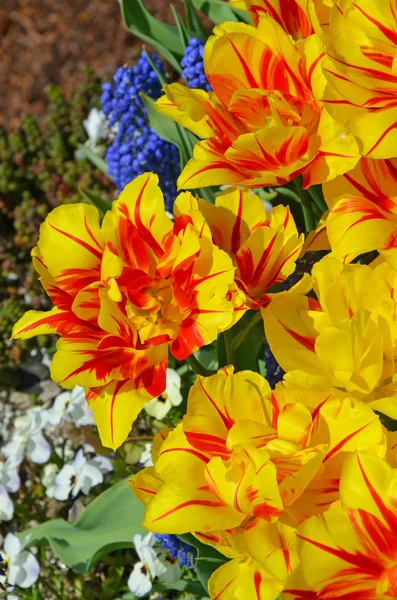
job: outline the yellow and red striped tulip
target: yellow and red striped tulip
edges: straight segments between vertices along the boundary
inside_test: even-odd
[[[258,374],[246,371],[234,374],[231,366],[208,378],[198,377],[190,392],[187,412],[182,422],[173,431],[161,432],[155,440],[154,467],[146,468],[131,479],[131,488],[146,507],[144,526],[157,533],[177,533],[193,532],[202,541],[214,546],[232,560],[212,575],[209,585],[212,599],[222,593],[229,599],[245,587],[255,590],[255,581],[264,598],[276,598],[285,585],[298,563],[295,549],[296,529],[307,517],[323,512],[339,499],[339,482],[343,465],[347,457],[358,449],[371,452],[382,458],[386,455],[386,437],[379,419],[367,405],[356,404],[349,398],[327,400],[322,391],[316,394],[316,401],[304,406],[293,387],[272,393],[265,379]]]
[[[338,484],[341,466],[347,454],[358,449],[369,449],[383,457],[386,453],[386,438],[379,420],[370,408],[362,404],[356,405],[349,398],[324,401],[312,410],[297,401],[293,390],[287,390],[285,395],[272,394],[266,380],[258,374],[247,371],[233,374],[233,368],[229,367],[208,378],[198,377],[190,392],[187,413],[182,422],[170,433],[160,447],[153,472],[152,466],[147,473],[151,481],[145,481],[145,470],[133,478],[132,485],[138,494],[152,489],[152,497],[146,496],[145,527],[156,532],[184,533],[188,531],[204,533],[246,526],[251,518],[256,518],[272,524],[286,511],[294,521],[301,522],[308,513],[319,512],[338,499]]]
[[[124,441],[130,430],[132,422],[146,401],[164,392],[169,347],[174,356],[181,360],[215,339],[220,331],[229,327],[235,318],[231,297],[234,287],[234,267],[228,255],[213,244],[208,227],[195,227],[195,213],[203,220],[197,208],[197,201],[185,192],[175,201],[177,215],[174,224],[165,213],[163,197],[155,175],[149,173],[141,176],[127,186],[105,217],[100,228],[98,210],[86,204],[63,206],[52,211],[41,228],[38,246],[32,255],[44,287],[56,306],[48,313],[30,311],[14,326],[13,338],[25,338],[44,333],[56,333],[61,336],[51,367],[51,376],[63,386],[72,388],[77,384],[89,389],[88,400],[105,446],[117,447]]]
[[[291,35],[293,39],[297,40],[308,37],[314,33],[320,33],[327,30],[330,10],[334,0],[244,0],[235,8],[246,8],[248,11],[255,25],[257,25],[262,14],[269,14],[282,27],[285,32]],[[230,4],[234,5],[233,0],[230,0]]]
[[[397,597],[397,544],[395,535],[397,524],[397,469],[393,469],[384,461],[378,457],[364,452],[357,452],[346,460],[343,470],[340,487],[342,510],[330,510],[322,516],[313,516],[304,523],[298,531],[298,551],[301,563],[300,582],[296,574],[292,585],[288,584],[284,599],[317,598],[324,600],[350,599],[359,600],[384,600]],[[294,587],[295,591],[289,590],[290,585]]]
[[[248,190],[233,189],[227,189],[216,198],[215,205],[200,200],[199,208],[211,230],[214,243],[231,257],[236,268],[235,281],[243,293],[249,307],[255,309],[268,302],[267,291],[273,286],[286,280],[289,275],[294,272],[297,258],[299,257],[304,241],[304,235],[299,235],[289,208],[279,205],[267,213],[262,200]]]
[[[193,157],[187,164],[178,180],[179,188],[189,188],[228,184],[255,187],[282,185],[302,173],[305,187],[327,181],[353,168],[359,157],[356,141],[330,115],[316,99],[320,96],[326,81],[322,72],[321,62],[324,52],[320,36],[314,35],[295,43],[276,21],[267,15],[262,15],[257,27],[241,23],[228,22],[216,27],[205,48],[204,61],[205,71],[214,91],[209,93],[199,90],[191,90],[180,84],[164,85],[165,95],[156,102],[157,109],[204,139],[196,144]]]
[[[387,263],[378,260],[371,266],[355,264],[344,264],[332,255],[318,262],[312,269],[313,286],[317,299],[299,294],[291,294],[287,297],[275,296],[270,304],[262,310],[266,335],[276,360],[285,371],[304,371],[315,381],[320,380],[332,390],[344,390],[354,398],[368,403],[370,407],[397,419],[397,387],[393,377],[395,370],[397,331],[395,292],[396,274]]]
[[[374,250],[378,250],[389,262],[397,270],[397,159],[378,160],[362,158],[354,169],[330,182],[323,185],[324,196],[330,210],[326,222],[328,238],[335,254],[343,260],[347,260],[360,254]]]
[[[324,70],[328,83],[324,91],[323,100],[328,110],[340,124],[355,135],[362,155],[378,159],[395,157],[397,140],[397,108],[396,91],[397,77],[395,67],[395,60],[397,48],[396,11],[396,0],[337,0],[331,12],[329,34],[326,38],[326,47],[327,57],[324,63]]]

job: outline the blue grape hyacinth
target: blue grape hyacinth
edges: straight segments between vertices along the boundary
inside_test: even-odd
[[[195,548],[186,543],[181,541],[176,535],[170,534],[155,534],[156,539],[162,543],[163,548],[167,550],[173,559],[178,559],[182,567],[193,568],[197,552]]]
[[[280,380],[281,381],[285,373],[276,360],[268,345],[265,350],[264,357],[266,372],[266,378],[272,390]]]
[[[113,131],[115,136],[105,155],[109,174],[120,192],[133,179],[144,172],[151,171],[159,176],[161,188],[163,192],[167,210],[172,210],[172,205],[176,195],[176,181],[180,171],[179,156],[178,149],[172,144],[163,140],[150,128],[146,109],[139,93],[143,93],[154,99],[160,98],[162,91],[162,86],[145,53],[142,52],[136,65],[129,67],[119,67],[114,76],[114,82],[102,84],[103,92],[101,98],[102,110],[108,120],[108,125]],[[163,64],[153,54],[152,59],[158,70],[165,76]]]
[[[182,76],[185,80],[188,87],[191,88],[198,88],[207,91],[211,91],[212,89],[205,74],[203,61],[204,47],[204,43],[197,38],[191,38],[185,50],[184,56],[181,61],[182,71]]]

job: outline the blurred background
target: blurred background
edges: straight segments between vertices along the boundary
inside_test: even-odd
[[[84,80],[82,67],[91,67],[100,78],[110,78],[118,66],[130,61],[139,53],[142,43],[138,40],[134,40],[122,24],[118,0],[1,0],[0,12],[0,124],[14,131],[20,126],[21,117],[27,114],[44,115],[48,104],[45,88],[49,85],[59,85],[68,100]],[[169,20],[171,16],[170,2],[166,0],[146,0],[145,4],[150,12],[161,20]],[[177,7],[181,3],[177,1],[172,3]]]
[[[40,363],[46,351],[53,352],[54,342],[49,335],[26,341],[10,342],[12,326],[27,309],[45,310],[50,307],[48,299],[43,292],[31,263],[30,253],[37,241],[40,224],[51,209],[60,204],[81,201],[81,190],[88,190],[107,202],[117,195],[116,187],[122,188],[134,176],[131,165],[121,165],[120,143],[112,154],[114,169],[106,175],[81,153],[81,146],[89,147],[103,158],[111,140],[96,147],[96,132],[102,127],[94,112],[101,110],[102,84],[113,81],[113,77],[120,66],[130,67],[136,63],[142,50],[142,42],[129,33],[123,24],[118,0],[2,0],[0,9],[0,390],[27,390],[44,377],[25,365],[32,363],[32,351]],[[163,21],[173,22],[169,0],[145,0],[144,5],[152,15]],[[134,79],[132,71],[123,71],[124,76]],[[91,112],[91,126],[84,123]],[[177,0],[173,5],[179,9],[182,3]],[[123,109],[128,109],[129,95]],[[143,91],[148,92],[143,81]]]

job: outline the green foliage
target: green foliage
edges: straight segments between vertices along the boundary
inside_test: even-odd
[[[117,549],[133,547],[132,539],[136,533],[146,534],[140,524],[143,519],[143,505],[133,496],[128,482],[124,480],[112,486],[92,501],[73,525],[61,519],[57,519],[45,522],[40,525],[21,534],[24,539],[29,535],[28,546],[48,544],[59,559],[71,568],[80,573],[86,573],[106,555]]]
[[[177,27],[162,23],[155,18],[145,7],[142,0],[119,0],[122,15],[125,25],[133,34],[154,47],[167,62],[179,73],[181,73],[180,61],[184,52],[184,48]]]
[[[108,178],[87,160],[76,158],[76,150],[88,139],[82,123],[92,107],[98,105],[101,88],[99,80],[91,70],[86,70],[84,82],[68,102],[59,87],[48,87],[48,112],[44,123],[40,123],[36,117],[29,115],[23,118],[20,129],[14,133],[0,128],[0,304],[11,298],[16,313],[21,314],[26,308],[45,309],[48,305],[32,267],[30,253],[37,241],[40,224],[52,208],[60,204],[81,201],[79,188],[89,189],[91,193],[105,201],[113,194],[113,186]],[[6,318],[0,313],[0,351],[3,366],[16,364],[23,356],[24,350],[38,341],[20,342],[9,342],[13,317]],[[0,388],[5,386],[4,377],[5,372],[0,372]]]
[[[205,591],[208,592],[208,581],[213,572],[228,561],[226,557],[211,546],[202,543],[191,534],[185,534],[177,536],[183,541],[195,547],[198,553],[195,565],[195,569],[198,577]]]
[[[250,23],[250,20],[247,12],[234,9],[224,0],[192,0],[194,6],[201,11],[212,20],[216,24],[222,23],[226,21],[240,21]]]

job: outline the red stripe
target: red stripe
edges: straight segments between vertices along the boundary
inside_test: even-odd
[[[397,33],[386,27],[382,23],[378,21],[361,8],[360,6],[353,2],[353,6],[356,8],[372,23],[395,45],[397,45]]]
[[[84,241],[66,232],[59,229],[50,223],[48,222],[51,228],[80,245],[90,252],[100,260],[102,259],[102,253],[97,250]]]
[[[151,233],[143,224],[140,214],[140,207],[144,192],[150,180],[150,174],[149,174],[146,181],[143,185],[139,194],[136,201],[134,212],[134,217],[136,226],[140,234],[144,240],[149,245],[156,255],[156,256],[160,256],[164,254],[163,250]]]
[[[301,344],[311,352],[315,352],[315,343],[316,339],[314,337],[302,335],[292,330],[287,328],[280,320],[279,322],[288,334],[290,334],[297,342]]]
[[[244,71],[244,73],[246,77],[251,88],[255,89],[259,88],[258,82],[256,81],[251,72],[250,68],[243,57],[238,49],[231,39],[232,38],[228,37],[228,40],[238,58],[241,65]]]
[[[355,436],[366,428],[371,423],[367,423],[359,429],[351,433],[343,439],[330,450],[325,457],[323,462],[325,462],[331,458],[333,456],[348,442]]]
[[[194,499],[185,502],[179,505],[156,518],[153,522],[163,519],[177,511],[189,506],[197,506],[220,507],[225,507],[224,503],[214,501],[206,500],[194,500]]]
[[[207,392],[200,381],[199,380],[199,384],[200,388],[217,412],[221,418],[226,428],[229,429],[234,425],[234,421],[232,419],[228,420],[228,419],[220,410],[217,405]]]
[[[260,587],[262,580],[262,578],[260,572],[256,571],[255,570],[254,577],[254,584],[256,596],[257,600],[260,600],[261,598],[260,591]]]
[[[206,464],[210,461],[210,459],[201,454],[197,451],[193,449],[176,447],[177,448],[171,448],[164,450],[160,452],[160,456],[161,456],[166,453],[177,451],[189,453],[195,456]]]
[[[234,582],[235,578],[231,580],[230,580],[217,596],[212,599],[214,600],[218,600],[232,583]]]

